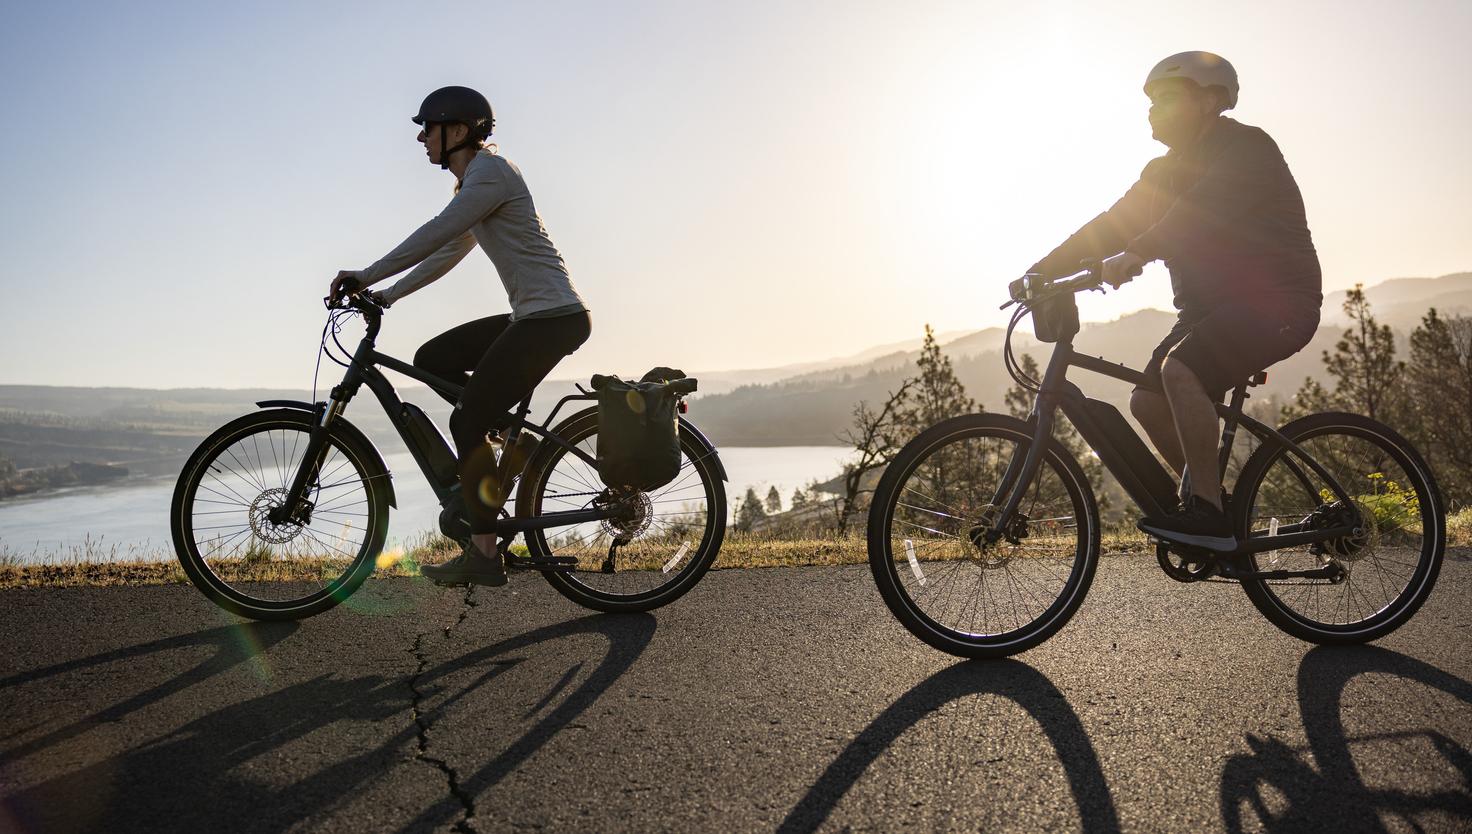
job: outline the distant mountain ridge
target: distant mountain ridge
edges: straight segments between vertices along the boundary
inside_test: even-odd
[[[191,448],[200,436],[265,399],[311,400],[312,392],[300,389],[157,389],[0,385],[0,451],[22,467],[81,461],[111,463]],[[849,424],[853,407],[862,400],[878,403],[910,373],[922,340],[918,334],[914,339],[881,345],[844,357],[766,369],[708,372],[686,369],[702,379],[701,391],[691,402],[691,417],[720,445],[838,445],[837,435]],[[1365,289],[1376,317],[1396,330],[1404,354],[1405,340],[1431,305],[1447,315],[1472,314],[1472,271],[1431,278],[1396,278]],[[996,328],[941,335],[940,341],[970,395],[988,409],[999,410],[1011,380],[1005,374],[1000,353],[1006,331]],[[1139,368],[1168,327],[1175,314],[1148,308],[1109,322],[1085,324],[1075,342],[1076,349]],[[1291,396],[1306,377],[1322,374],[1321,353],[1332,348],[1341,335],[1343,290],[1326,294],[1320,331],[1306,349],[1270,370],[1268,384],[1253,395]],[[397,449],[400,443],[370,393],[363,390],[347,415],[379,442]],[[423,387],[390,373],[402,397],[423,407],[445,427],[450,405]],[[1128,386],[1100,376],[1079,374],[1076,379],[1084,390],[1127,411]],[[543,384],[533,402],[534,414],[546,414],[558,398],[573,391],[573,380],[554,380]],[[1013,348],[1044,362],[1050,348],[1018,329]],[[36,426],[52,417],[86,424]],[[110,426],[114,440],[103,443],[98,433]],[[336,379],[325,382],[317,394],[323,398]]]

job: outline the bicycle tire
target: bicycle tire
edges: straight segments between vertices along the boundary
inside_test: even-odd
[[[988,478],[998,470],[994,463],[990,473],[979,472],[971,495],[986,497],[958,506],[934,485],[944,479],[932,474],[922,489],[910,486],[911,479],[930,458],[938,461],[947,446],[975,439],[995,440],[998,461],[1032,439],[1031,426],[1010,416],[982,413],[957,417],[934,425],[904,446],[882,475],[869,511],[867,532],[870,567],[879,590],[891,613],[914,635],[936,649],[964,658],[999,658],[1032,649],[1062,628],[1076,612],[1092,581],[1099,557],[1100,525],[1094,494],[1080,465],[1055,441],[1049,443],[1032,490],[1041,495],[1045,478],[1055,478],[1063,493],[1050,486],[1047,507],[1061,508],[1066,495],[1067,516],[1036,518],[1039,534],[1053,534],[1034,547],[1062,554],[1072,548],[1071,564],[1053,600],[1036,615],[1004,631],[989,632],[963,629],[940,622],[940,612],[926,609],[901,577],[900,566],[907,563],[918,588],[948,580],[970,562],[978,574],[976,598],[961,597],[962,612],[971,604],[973,626],[977,605],[986,605],[986,572],[1006,570],[1014,559],[1027,559],[1021,546],[1002,541],[995,551],[981,551],[958,535],[964,527],[972,539],[997,484]],[[904,556],[895,554],[897,512],[907,491],[935,508],[905,504],[906,513],[931,519],[930,526],[912,525],[940,537],[921,544],[929,549],[921,553],[910,538],[903,538]],[[967,461],[966,455],[988,451],[981,443],[955,453],[954,461]],[[927,580],[921,566],[922,562],[942,565]],[[1009,594],[1024,585],[1008,572]],[[956,527],[956,536],[945,531],[947,527]],[[1050,557],[1042,556],[1034,567]]]
[[[679,436],[682,458],[681,472],[671,483],[643,495],[651,513],[646,530],[618,551],[627,566],[622,575],[601,572],[604,549],[613,539],[601,521],[568,528],[527,531],[525,539],[529,555],[540,558],[577,555],[580,569],[569,572],[544,572],[544,577],[561,595],[587,608],[608,613],[649,611],[675,601],[694,587],[712,565],[724,540],[727,518],[725,488],[714,453],[682,421]],[[590,507],[593,498],[608,492],[593,468],[558,444],[543,442],[529,464],[517,494],[517,517],[534,517],[556,503],[558,511]],[[570,445],[594,454],[598,424],[596,407],[569,416],[552,431]],[[571,493],[555,494],[553,481],[576,483]],[[663,513],[660,504],[680,503],[680,507]],[[699,541],[691,552],[689,543],[698,531]]]
[[[293,409],[272,409],[246,415],[216,430],[199,445],[181,471],[171,502],[171,531],[177,556],[189,580],[210,600],[231,613],[256,620],[295,620],[321,613],[348,598],[370,574],[387,537],[390,496],[389,475],[377,451],[357,429],[341,419],[331,428],[322,471],[332,482],[314,488],[314,518],[306,525],[273,526],[263,514],[289,485],[301,461],[289,459],[302,450],[314,426],[315,414]],[[283,578],[278,565],[291,558],[291,578]],[[344,533],[356,529],[362,532],[350,540]],[[263,435],[271,453],[260,449]],[[320,546],[320,557],[306,554]]]
[[[1327,412],[1305,416],[1278,429],[1328,469],[1371,519],[1359,550],[1341,543],[1349,575],[1342,584],[1285,580],[1242,580],[1242,587],[1255,606],[1270,622],[1289,634],[1309,642],[1332,645],[1364,643],[1389,634],[1409,620],[1430,595],[1441,566],[1446,543],[1444,505],[1429,466],[1410,443],[1392,429],[1368,417],[1350,413]],[[1233,499],[1239,536],[1245,541],[1261,518],[1277,517],[1284,495],[1293,496],[1290,477],[1297,479],[1286,465],[1274,468],[1287,454],[1276,446],[1264,444],[1249,457],[1235,486]],[[1324,608],[1318,588],[1341,589],[1330,613],[1361,604],[1355,597],[1355,574],[1373,571],[1376,587],[1363,582],[1359,599],[1372,601],[1377,586],[1383,596],[1391,595],[1385,579],[1398,575],[1392,565],[1408,565],[1403,587],[1362,619],[1328,622],[1299,609],[1312,603],[1316,613]],[[1251,567],[1261,570],[1277,567],[1300,567],[1291,561],[1302,558],[1308,568],[1323,560],[1302,548],[1252,554]],[[1364,451],[1352,452],[1348,441],[1332,446],[1324,438],[1353,438],[1383,458],[1367,458]],[[1313,587],[1314,591],[1295,592],[1302,606],[1285,599],[1292,587]],[[1390,559],[1402,550],[1415,555],[1414,565]],[[1308,489],[1300,487],[1305,505],[1311,500]],[[1328,505],[1328,494],[1320,492],[1320,505]],[[1279,479],[1290,487],[1278,488]]]

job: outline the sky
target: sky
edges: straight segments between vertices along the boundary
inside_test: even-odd
[[[1472,62],[1465,49],[1472,3],[1452,2],[707,2],[443,2],[5,3],[0,22],[0,384],[160,387],[309,387],[324,315],[320,299],[336,270],[363,268],[383,255],[449,201],[454,177],[426,162],[409,117],[429,90],[454,83],[481,89],[496,108],[498,149],[522,169],[543,219],[594,319],[594,336],[553,375],[637,374],[656,364],[703,370],[769,367],[850,354],[886,342],[1002,324],[1006,283],[1119,196],[1163,147],[1151,140],[1141,82],[1156,60],[1198,48],[1226,55],[1242,79],[1236,119],[1265,128],[1278,142],[1301,188],[1329,290],[1472,269]],[[510,309],[489,258],[476,251],[449,275],[399,302],[386,316],[379,348],[407,360],[424,340],[461,322]],[[1137,308],[1170,308],[1168,277],[1158,264],[1120,292],[1083,301],[1083,318],[1105,321]]]

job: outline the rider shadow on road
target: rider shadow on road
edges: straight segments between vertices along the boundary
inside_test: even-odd
[[[225,707],[149,736],[149,740],[21,789],[6,791],[0,821],[27,830],[194,831],[227,828],[233,831],[280,831],[331,815],[351,823],[362,812],[365,828],[382,827],[384,820],[362,806],[360,791],[401,767],[431,768],[434,762],[421,754],[421,725],[405,715],[420,696],[401,675],[368,674],[350,678],[325,673]],[[441,663],[417,676],[419,690],[451,673],[487,664],[491,667],[419,719],[432,723],[443,708],[487,682],[508,666],[507,653],[577,634],[603,634],[610,645],[605,658],[583,683],[495,759],[462,783],[473,792],[489,787],[542,746],[585,709],[635,661],[654,633],[654,617],[593,617],[543,627]],[[215,654],[185,673],[37,738],[0,749],[0,763],[11,776],[19,775],[41,753],[71,739],[85,748],[88,733],[113,734],[117,724],[167,697],[190,697],[190,689],[270,648],[297,629],[296,623],[231,626],[144,644],[13,676],[0,685],[34,682],[120,660],[137,660],[153,654],[202,645],[216,647]],[[454,798],[435,802],[419,814],[421,820],[455,819],[465,811]],[[305,754],[294,742],[325,731]],[[441,784],[430,791],[437,798],[447,793]],[[556,689],[570,685],[566,680],[548,683]],[[301,775],[304,754],[311,772]]]
[[[608,651],[577,687],[568,692],[554,708],[505,748],[467,776],[463,766],[452,795],[428,807],[400,830],[417,831],[450,823],[463,815],[476,816],[476,800],[503,780],[590,707],[634,664],[653,638],[657,623],[655,616],[645,613],[622,615],[592,615],[570,622],[546,626],[468,653],[426,671],[415,680],[416,689],[470,667],[494,662],[513,652],[553,640],[583,635],[598,635],[607,639]],[[547,706],[579,676],[585,663],[580,662],[557,679],[524,717],[529,717]],[[438,721],[449,707],[467,696],[495,673],[494,669],[437,702],[427,717]],[[425,691],[420,698],[436,695],[435,691]]]
[[[866,770],[887,752],[898,738],[928,715],[959,699],[982,695],[995,695],[1010,699],[1037,721],[1057,754],[1078,809],[1084,832],[1119,832],[1118,815],[1097,754],[1077,714],[1057,687],[1044,675],[1021,661],[1008,659],[997,661],[966,661],[941,670],[905,693],[867,726],[825,771],[795,806],[778,829],[784,832],[809,831],[821,826],[848,791],[858,782]],[[978,747],[986,743],[986,738],[958,739],[958,744]]]
[[[1246,739],[1254,753],[1231,757],[1223,768],[1220,809],[1226,830],[1300,831],[1312,828],[1347,830],[1389,831],[1386,818],[1399,818],[1397,829],[1425,830],[1428,819],[1454,820],[1457,827],[1472,827],[1472,752],[1434,726],[1406,729],[1402,708],[1425,702],[1406,697],[1426,694],[1416,683],[1472,705],[1472,683],[1403,654],[1373,646],[1318,647],[1305,654],[1296,681],[1308,751],[1292,747],[1278,739],[1249,734]],[[1344,723],[1345,689],[1356,677],[1369,674],[1388,676],[1393,694],[1375,705],[1376,710],[1389,710],[1380,722],[1397,728],[1350,736]],[[1361,773],[1368,769],[1382,781],[1387,771],[1393,771],[1394,786],[1368,785]],[[1414,760],[1409,768],[1377,767],[1383,755]],[[1445,784],[1451,771],[1461,783],[1449,790]],[[1377,713],[1356,712],[1360,723]],[[1432,787],[1410,783],[1407,778],[1433,783]],[[1304,752],[1312,753],[1312,765],[1305,762]]]
[[[215,628],[144,643],[13,675],[0,680],[0,691],[64,675],[83,673],[118,662],[134,662],[153,655],[202,647],[213,648],[213,653],[194,667],[157,685],[33,739],[11,746],[6,743],[25,733],[28,728],[16,729],[0,739],[0,766],[36,754],[85,732],[98,725],[121,721],[135,712],[215,676],[235,666],[253,661],[299,628],[296,622],[253,622]]]

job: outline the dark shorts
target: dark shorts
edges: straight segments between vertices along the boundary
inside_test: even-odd
[[[1138,389],[1162,393],[1161,366],[1167,355],[1179,360],[1194,372],[1211,398],[1218,403],[1231,390],[1254,374],[1298,352],[1310,341],[1319,324],[1319,307],[1299,304],[1289,305],[1257,301],[1222,304],[1201,317],[1190,319],[1183,315],[1153,353],[1144,371],[1145,378]]]

